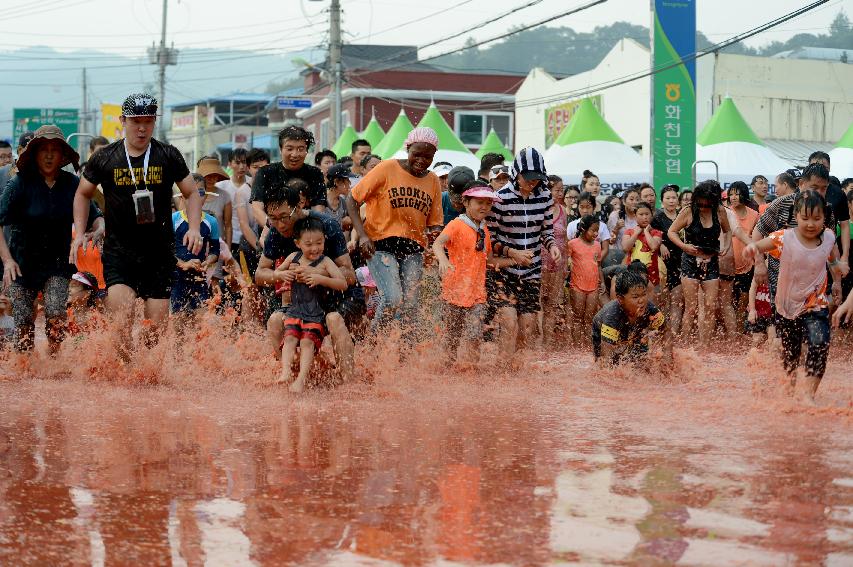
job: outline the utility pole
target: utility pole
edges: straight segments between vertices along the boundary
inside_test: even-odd
[[[88,125],[88,102],[87,79],[87,71],[85,67],[82,70],[82,111],[81,116],[78,117],[78,132],[86,132]],[[78,142],[78,154],[83,158],[86,148],[86,144],[82,136]]]
[[[330,96],[330,131],[336,142],[342,131],[341,118],[341,101],[342,77],[341,48],[340,0],[331,0],[330,13],[330,54],[329,58],[332,81]]]
[[[168,8],[168,0],[163,0],[162,14],[161,37],[159,47],[152,46],[148,51],[149,57],[149,63],[158,65],[158,84],[159,88],[158,99],[160,115],[158,121],[157,138],[165,141],[166,134],[165,117],[165,78],[166,66],[177,64],[177,49],[166,47],[167,14]]]

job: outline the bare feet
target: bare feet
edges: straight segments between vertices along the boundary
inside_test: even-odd
[[[290,392],[295,393],[302,393],[304,389],[305,384],[305,380],[301,378],[297,378],[289,387]]]

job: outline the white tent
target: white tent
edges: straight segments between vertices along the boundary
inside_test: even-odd
[[[794,166],[779,157],[762,142],[746,122],[731,99],[727,97],[697,138],[697,161],[709,160],[715,162],[719,169],[718,179],[724,188],[736,181],[750,182],[755,175],[763,175],[770,181],[771,193],[775,191],[775,176]],[[697,166],[697,181],[716,177],[717,173],[713,164],[700,162]]]
[[[829,152],[831,162],[830,165],[831,173],[841,181],[849,177],[853,177],[853,125],[852,123],[835,148]]]
[[[607,193],[649,180],[649,166],[648,161],[626,144],[616,132],[609,126],[588,98],[581,102],[569,124],[560,134],[556,141],[545,153],[545,163],[548,173],[560,176],[566,184],[580,184],[583,170],[590,170],[598,176],[601,182],[603,191]]]

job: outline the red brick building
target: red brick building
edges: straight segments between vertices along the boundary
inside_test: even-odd
[[[358,131],[363,130],[374,114],[384,130],[388,130],[403,108],[413,124],[417,124],[433,100],[448,124],[471,150],[475,152],[493,127],[507,147],[512,148],[514,136],[514,95],[526,76],[509,73],[479,73],[454,71],[418,61],[416,46],[345,45],[343,49],[342,128],[350,123]],[[329,131],[329,84],[324,63],[304,71],[304,96],[311,96],[314,101],[313,107],[296,113],[306,128],[314,133],[318,147],[332,147],[335,138]]]

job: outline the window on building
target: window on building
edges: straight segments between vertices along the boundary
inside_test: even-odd
[[[351,124],[350,118],[350,114],[348,110],[345,110],[341,112],[341,119],[340,130],[343,131],[346,127],[346,126]]]
[[[463,143],[470,147],[479,147],[493,128],[505,146],[512,147],[512,130],[511,113],[496,112],[492,113],[469,112],[461,111],[455,113],[455,131]]]
[[[480,145],[484,139],[483,135],[484,115],[467,114],[459,117],[459,123],[457,133],[464,144],[468,145]]]

